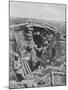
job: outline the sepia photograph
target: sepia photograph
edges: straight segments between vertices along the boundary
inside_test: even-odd
[[[66,86],[66,22],[66,4],[48,3],[35,2],[15,1],[9,1],[9,88],[12,89],[30,88],[45,87],[64,86]]]

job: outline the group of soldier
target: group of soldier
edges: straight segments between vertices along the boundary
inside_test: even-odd
[[[39,47],[35,44],[33,39],[31,40],[31,44],[32,42],[31,47],[27,46],[26,49],[28,47],[30,51],[28,53],[27,49],[25,50],[24,48],[24,55],[21,55],[24,57],[20,58],[18,54],[16,55],[14,60],[13,63],[13,68],[16,74],[22,76],[20,77],[25,78],[29,72],[30,74],[32,70],[33,72],[34,70],[40,68],[38,67],[42,68],[42,63],[41,65],[42,61],[44,65],[44,62],[43,61],[50,63],[52,57],[53,57],[52,53],[53,49],[52,45],[53,47],[53,42],[55,42],[54,39],[53,34],[49,34],[49,35],[45,33],[45,37],[43,34],[42,32],[42,34],[38,31],[34,33],[37,34],[35,35],[42,37],[42,41],[44,41],[41,43],[44,43],[40,46],[42,47]],[[29,35],[33,38],[33,36],[31,30],[28,35],[29,37]],[[27,52],[27,56],[25,58],[24,56]],[[47,53],[49,52],[49,54]],[[48,54],[48,57],[47,55]]]

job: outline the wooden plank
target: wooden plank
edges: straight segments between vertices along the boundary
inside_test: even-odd
[[[15,33],[12,27],[12,30],[14,34],[16,41],[17,44],[21,55],[22,56],[22,60],[24,64],[24,67],[27,69],[22,68],[25,70],[27,70],[28,73],[32,71],[31,70],[26,60],[24,58],[23,60],[23,55],[21,50],[19,46],[19,42],[18,44],[19,41],[16,34]],[[24,72],[25,72],[25,71],[24,70]],[[26,76],[26,73],[25,74]]]
[[[52,76],[51,74],[51,78],[52,86],[57,86],[60,85],[58,86],[62,85],[66,85],[66,78],[65,80],[66,76],[65,73],[61,72],[51,72]]]

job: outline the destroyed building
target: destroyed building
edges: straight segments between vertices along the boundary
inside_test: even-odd
[[[61,37],[60,32],[50,25],[45,23],[41,22],[40,23],[33,20],[28,19],[28,20],[20,24],[10,25],[9,36],[10,36],[9,39],[10,48],[9,51],[9,69],[10,73],[9,77],[10,81],[10,88],[20,88],[35,87],[46,86],[50,86],[65,85],[66,83],[65,79],[66,77],[65,73],[66,69],[65,67],[66,67],[65,53],[61,51],[63,50],[61,44],[62,46],[62,41],[64,41]]]

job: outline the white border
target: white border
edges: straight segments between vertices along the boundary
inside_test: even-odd
[[[9,73],[9,70],[8,72],[9,69],[8,70],[9,65],[9,53],[8,55],[9,49],[9,28],[8,30],[9,26],[9,21],[8,23],[9,19],[9,14],[8,10],[9,12],[9,7],[8,0],[0,0],[0,90],[7,90],[8,88],[8,81],[9,75],[8,77]],[[18,1],[23,1],[38,2],[53,3],[63,4],[67,4],[68,6],[67,2],[68,4],[68,1],[66,0],[20,0]],[[37,88],[30,88],[33,89],[37,90],[35,89],[39,90],[44,89],[42,90],[48,89],[49,90],[53,90],[62,89],[63,90],[68,88],[68,84],[67,86],[63,86],[51,87]],[[67,34],[67,40],[68,38],[68,30],[66,34]],[[66,50],[67,48],[67,51],[66,51],[68,55],[68,48],[67,46]],[[68,72],[68,66],[67,67],[67,74]],[[15,0],[13,1],[17,1],[19,0]],[[68,22],[68,17],[67,20]],[[67,42],[68,44],[68,39]],[[68,82],[68,77],[67,80]],[[20,90],[22,89],[17,89]],[[12,1],[14,0],[10,0]],[[67,64],[68,65],[68,61]]]

